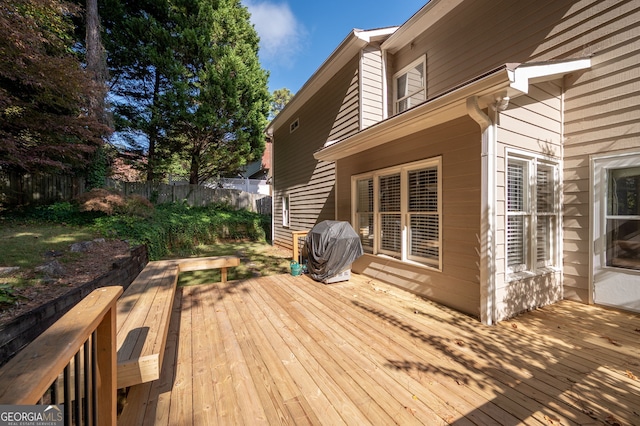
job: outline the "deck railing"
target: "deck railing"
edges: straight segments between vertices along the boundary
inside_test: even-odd
[[[56,405],[63,404],[64,424],[86,425],[116,425],[116,303],[123,290],[120,286],[96,289],[37,338],[0,369],[0,405],[33,405],[37,404]]]

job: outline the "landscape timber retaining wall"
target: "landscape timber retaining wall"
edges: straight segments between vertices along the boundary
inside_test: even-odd
[[[0,366],[3,365],[23,348],[49,327],[76,304],[95,289],[107,286],[122,286],[126,289],[148,263],[148,255],[146,246],[142,245],[131,249],[129,257],[113,262],[112,269],[97,278],[79,287],[72,289],[67,293],[16,318],[10,322],[0,326]]]

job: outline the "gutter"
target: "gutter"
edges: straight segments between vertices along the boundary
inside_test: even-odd
[[[486,105],[490,95],[497,92],[504,91],[509,85],[509,70],[503,66],[433,97],[424,103],[373,125],[358,133],[339,141],[332,141],[314,153],[314,159],[328,161],[335,161],[380,145],[415,132],[467,114],[466,99],[471,96],[477,96],[481,105]]]
[[[558,61],[521,64],[505,64],[430,98],[424,103],[368,127],[360,132],[341,140],[333,141],[314,153],[314,159],[325,161],[335,161],[364,151],[416,132],[468,114],[466,102],[469,97],[476,97],[480,109],[495,103],[495,94],[499,93],[512,99],[527,93],[531,84],[558,79],[569,73],[581,71],[591,67],[591,58],[583,58]]]

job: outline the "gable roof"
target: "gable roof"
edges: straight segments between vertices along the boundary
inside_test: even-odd
[[[355,29],[351,31],[341,43],[306,82],[288,103],[285,107],[269,124],[267,128],[267,134],[272,135],[275,129],[288,122],[293,118],[293,114],[326,84],[333,76],[368,44],[374,42],[380,42],[384,40],[396,31],[399,27],[388,27],[379,29],[365,30]]]
[[[335,161],[386,143],[390,141],[445,122],[467,115],[467,98],[478,97],[479,108],[485,108],[496,101],[495,96],[514,98],[527,93],[530,84],[555,80],[571,72],[587,69],[591,66],[590,58],[568,60],[522,64],[505,64],[428,100],[423,103],[369,127],[340,141],[331,141],[313,155],[315,159],[326,161]]]
[[[431,0],[410,18],[381,45],[383,49],[393,54],[403,47],[412,43],[415,38],[448,14],[465,0]]]

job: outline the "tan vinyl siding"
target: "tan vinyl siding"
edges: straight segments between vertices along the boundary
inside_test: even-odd
[[[371,149],[355,156],[338,161],[338,219],[351,221],[351,197],[350,188],[351,176],[400,164],[441,156],[442,160],[442,271],[410,264],[380,256],[364,255],[354,266],[354,271],[367,274],[425,296],[475,316],[479,316],[480,297],[478,261],[480,212],[480,133],[478,125],[468,117],[464,117],[395,141],[391,144]]]
[[[362,113],[361,128],[364,129],[382,120],[383,118],[383,94],[382,55],[379,47],[370,45],[363,49],[361,63],[361,107]]]
[[[589,192],[592,187],[589,165],[590,156],[610,152],[640,150],[640,62],[640,1],[604,0],[561,1],[553,0],[525,2],[477,0],[465,2],[398,51],[388,53],[388,77],[423,55],[428,57],[428,97],[432,97],[505,63],[521,63],[584,57],[592,57],[592,69],[567,76],[564,81],[564,112],[560,122],[563,145],[552,144],[553,153],[563,158],[563,270],[564,297],[585,302],[590,302],[590,251],[592,247],[589,231],[591,225]],[[532,108],[548,108],[545,102],[531,107],[530,113],[538,116],[529,122],[515,123],[514,117],[503,117],[499,134],[517,147],[545,152],[547,139],[558,130],[544,112]],[[504,178],[504,158],[498,158],[498,181]],[[498,264],[498,282],[504,282],[504,262]],[[520,101],[514,98],[506,116]],[[529,95],[538,101],[535,87]],[[504,188],[498,188],[498,195],[504,199]],[[499,201],[496,208],[504,210],[503,201]],[[496,251],[504,258],[504,246]],[[499,229],[497,235],[504,241],[504,233]],[[530,134],[541,138],[541,142],[531,139]]]
[[[428,84],[427,93],[430,98],[505,63],[539,61],[559,58],[546,49],[540,49],[539,45],[548,41],[548,37],[562,37],[565,33],[556,29],[556,25],[571,8],[571,1],[518,2],[476,1],[465,3],[456,9],[447,17],[416,38],[414,42],[392,55],[390,74],[401,69],[422,55],[427,54]],[[564,52],[560,57],[569,57],[569,52]]]
[[[621,6],[613,7],[614,1],[559,1],[547,0],[538,2],[486,1],[470,1],[453,10],[451,14],[420,35],[409,45],[390,56],[388,63],[390,76],[422,55],[427,54],[428,97],[432,97],[505,63],[519,63],[581,57],[597,52],[598,48],[594,43],[601,35],[590,34],[600,25],[630,25],[637,22],[640,18],[628,13],[634,2],[618,2]]]
[[[289,123],[285,123],[275,131],[273,148],[274,152],[273,174],[274,180],[274,243],[291,249],[291,231],[311,229],[318,221],[335,218],[335,207],[334,188],[335,178],[334,163],[315,160],[312,155],[328,141],[338,139],[357,132],[359,128],[358,91],[359,58],[356,57],[340,70],[328,84],[297,111],[292,120],[298,119],[300,125],[293,133],[289,132]],[[290,201],[290,227],[282,227],[282,197],[289,193]]]
[[[589,284],[591,244],[589,230],[591,222],[589,192],[592,186],[589,165],[591,155],[629,151],[640,152],[640,69],[638,65],[640,61],[640,2],[621,2],[613,8],[611,2],[605,2],[591,10],[585,10],[575,18],[585,33],[580,38],[583,44],[589,43],[590,49],[595,53],[592,69],[570,81],[565,96],[565,166],[564,170],[565,194],[564,228],[565,233],[564,262],[564,277],[565,297],[586,302],[591,301]],[[591,25],[592,31],[586,31]]]
[[[504,230],[506,225],[506,180],[505,171],[509,149],[522,153],[560,159],[562,151],[562,88],[559,81],[530,86],[529,95],[519,97],[510,101],[508,109],[500,114],[497,136],[498,141],[497,150],[496,208],[497,228]],[[496,234],[496,309],[497,319],[504,319],[526,310],[552,303],[562,298],[562,283],[560,273],[550,273],[517,280],[509,279],[507,275],[505,231]]]

